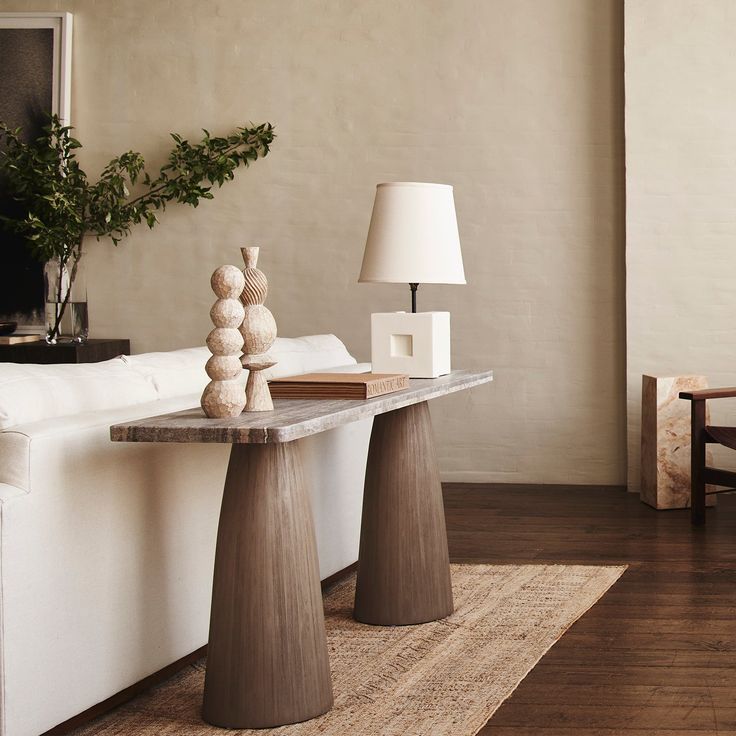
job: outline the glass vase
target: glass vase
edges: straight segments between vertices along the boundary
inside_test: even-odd
[[[50,259],[44,267],[46,342],[50,344],[69,342],[85,343],[88,336],[88,313],[86,275],[83,268],[81,254],[74,254],[64,261],[58,258]]]

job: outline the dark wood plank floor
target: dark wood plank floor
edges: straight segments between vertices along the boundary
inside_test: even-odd
[[[550,650],[480,733],[484,736],[612,736],[736,734],[736,495],[720,496],[718,509],[708,510],[706,528],[691,528],[687,511],[654,511],[620,488],[486,485],[446,485],[445,492],[450,551],[453,562],[572,562],[582,564],[629,564],[626,574]]]

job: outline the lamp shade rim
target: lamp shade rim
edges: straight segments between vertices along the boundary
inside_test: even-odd
[[[391,277],[389,278],[368,278],[361,275],[358,280],[358,283],[410,284],[412,283],[425,284],[439,284],[462,285],[468,284],[465,278],[459,279],[443,278],[441,281],[435,278],[423,280],[419,278],[404,279]]]
[[[432,187],[453,189],[453,185],[439,183],[427,182],[419,182],[404,181],[400,182],[383,182],[376,185],[377,187]]]

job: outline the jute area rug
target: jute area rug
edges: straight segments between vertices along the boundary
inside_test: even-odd
[[[452,565],[452,573],[456,612],[445,620],[417,626],[385,628],[360,624],[351,619],[355,577],[335,585],[324,601],[335,701],[333,710],[311,721],[276,729],[237,731],[248,736],[278,735],[283,736],[474,736],[560,636],[615,583],[626,567],[550,565]],[[227,732],[203,723],[200,716],[205,664],[203,660],[161,685],[78,732],[75,736],[221,736]]]

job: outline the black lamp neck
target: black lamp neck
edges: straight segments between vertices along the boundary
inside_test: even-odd
[[[416,308],[416,299],[417,291],[419,284],[417,283],[410,283],[411,295],[411,300],[412,310],[411,308],[412,313],[416,313],[417,309]]]

